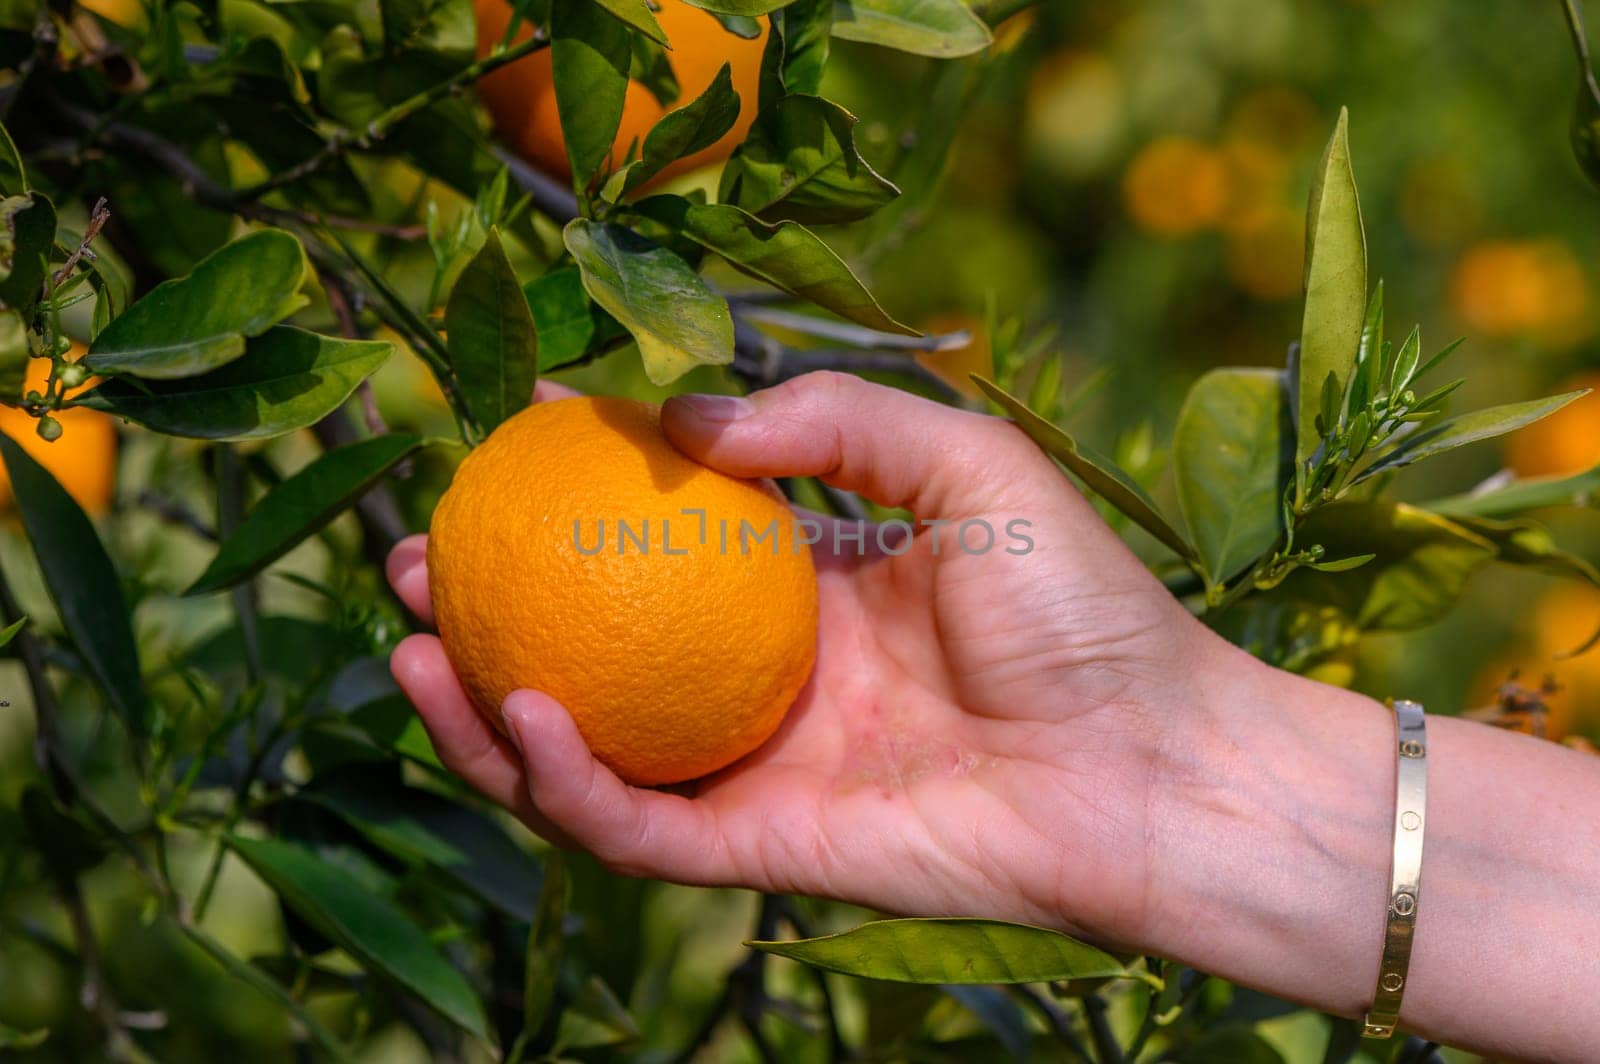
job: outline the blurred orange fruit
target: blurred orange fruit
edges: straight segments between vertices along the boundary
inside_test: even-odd
[[[1600,463],[1600,373],[1589,373],[1565,382],[1560,390],[1564,392],[1588,387],[1591,391],[1545,418],[1506,437],[1504,449],[1508,466],[1520,477],[1561,476],[1582,472]]]
[[[740,114],[734,128],[713,145],[666,168],[663,176],[683,173],[726,158],[744,136],[755,116],[761,59],[766,35],[765,22],[759,38],[747,40],[727,32],[712,15],[681,0],[661,0],[655,14],[669,41],[668,59],[681,88],[675,107],[685,105],[705,91],[725,62],[731,64],[733,84],[740,96]],[[480,81],[477,89],[489,110],[499,134],[513,150],[551,174],[566,176],[570,172],[557,108],[550,52],[545,48],[496,71]],[[642,141],[652,126],[668,111],[643,84],[629,83],[621,122],[613,147],[611,165],[620,165],[631,144]],[[512,9],[507,0],[474,0],[478,29],[478,55],[483,58],[501,42],[510,23]],[[518,41],[531,36],[532,29],[525,23],[517,32]]]
[[[970,332],[971,340],[965,346],[944,351],[916,353],[916,361],[967,398],[981,398],[982,393],[972,381],[970,375],[976,373],[992,380],[995,373],[987,327],[984,321],[976,315],[959,312],[943,312],[923,321],[922,330],[929,335],[946,334],[964,330]]]
[[[630,783],[652,785],[695,779],[747,755],[773,734],[810,674],[817,644],[817,587],[811,557],[789,508],[770,485],[734,478],[696,463],[667,442],[655,406],[616,398],[584,396],[533,405],[504,422],[462,462],[432,518],[428,548],[429,585],[441,639],[466,692],[487,719],[500,723],[503,700],[519,688],[539,690],[562,702],[595,755]]]
[[[92,513],[104,512],[110,506],[113,490],[117,442],[114,421],[102,412],[79,408],[60,410],[53,415],[62,427],[62,434],[53,442],[44,441],[37,433],[38,421],[19,408],[0,405],[0,429],[49,471],[84,509]],[[44,391],[50,368],[49,359],[29,358],[22,395],[31,390]],[[9,507],[12,497],[10,481],[4,465],[0,462],[0,507]],[[76,348],[70,357],[75,358],[82,354],[82,348]],[[91,386],[92,381],[75,390],[79,391]]]
[[[1138,227],[1160,236],[1181,237],[1218,223],[1228,204],[1228,171],[1219,152],[1189,137],[1166,136],[1152,142],[1137,153],[1123,179],[1123,195],[1127,211]]]
[[[1589,315],[1589,287],[1582,268],[1570,248],[1559,240],[1500,240],[1482,242],[1468,249],[1457,265],[1451,284],[1452,309],[1474,330],[1491,337],[1532,336],[1548,343],[1565,346],[1581,340],[1592,331]]]

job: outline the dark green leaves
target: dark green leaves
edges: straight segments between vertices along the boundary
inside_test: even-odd
[[[1343,109],[1314,180],[1308,206],[1305,267],[1305,306],[1299,354],[1296,462],[1297,478],[1296,502],[1303,502],[1304,470],[1323,440],[1316,424],[1324,386],[1330,376],[1341,395],[1361,342],[1367,300],[1365,240],[1358,196],[1351,166],[1347,135],[1347,113]]]
[[[961,0],[837,0],[834,11],[832,34],[839,38],[879,45],[900,51],[938,58],[953,58],[981,51],[993,41],[988,26]]]
[[[901,982],[940,984],[1023,983],[1121,976],[1127,973],[1125,966],[1101,950],[1050,930],[1027,925],[980,919],[943,918],[877,920],[834,935],[794,941],[746,943],[753,948],[842,974]]]
[[[303,920],[368,966],[417,995],[439,1013],[480,1038],[488,1039],[487,1024],[482,1005],[462,975],[443,958],[424,932],[408,916],[345,869],[296,844],[274,840],[261,840],[232,836],[228,843]]]
[[[8,436],[0,433],[0,448],[25,530],[63,624],[107,700],[135,737],[145,733],[147,705],[129,613],[119,577],[86,514],[50,473]]]
[[[196,375],[239,358],[246,351],[246,339],[260,335],[308,302],[300,293],[307,265],[299,240],[287,232],[271,229],[252,233],[221,248],[201,261],[189,275],[162,283],[116,318],[95,339],[85,364],[96,373],[124,373],[150,379],[171,379]]]
[[[0,302],[18,309],[31,307],[39,298],[47,271],[47,262],[56,236],[56,212],[50,200],[38,192],[0,198]]]
[[[830,36],[835,0],[796,0],[769,16],[770,33],[763,55],[760,73],[760,107],[764,110],[786,94],[818,94],[830,49]]]
[[[707,89],[687,105],[670,112],[658,121],[645,137],[640,158],[621,172],[622,185],[609,198],[619,199],[646,182],[678,159],[691,155],[713,145],[732,129],[740,110],[741,100],[732,83],[730,66],[724,63]]]
[[[564,925],[573,892],[565,861],[558,853],[548,861],[527,941],[524,980],[523,1028],[509,1057],[515,1062],[524,1059],[525,1050],[537,1037],[548,1021],[556,993],[564,951]]]
[[[1196,551],[1161,513],[1145,491],[1114,463],[1086,451],[1068,434],[1031,411],[1027,406],[986,379],[974,376],[974,380],[983,392],[1004,410],[1044,450],[1144,530],[1186,560],[1195,560]]]
[[[421,437],[392,434],[361,441],[323,454],[300,471],[273,487],[222,545],[213,561],[185,594],[200,594],[224,588],[258,573],[329,522],[373,486],[389,469],[422,446]]]
[[[378,368],[393,350],[387,341],[351,341],[332,338],[280,325],[248,342],[246,355],[206,374],[181,380],[132,383],[115,379],[105,382],[83,398],[83,405],[105,410],[159,432],[215,440],[240,440],[271,437],[310,425],[341,405],[361,380]]]
[[[1585,472],[1566,477],[1539,478],[1512,482],[1485,492],[1474,492],[1426,503],[1425,507],[1433,512],[1452,517],[1505,517],[1544,507],[1571,505],[1581,506],[1590,505],[1596,493],[1600,491],[1600,465]]]
[[[620,124],[632,58],[628,27],[593,0],[553,0],[551,11],[551,57],[558,112],[575,187],[585,189],[597,171],[607,162]]]
[[[445,315],[448,349],[457,382],[480,432],[486,436],[506,419],[529,404],[537,373],[537,350],[534,321],[525,295],[497,234],[492,228],[484,245],[463,270],[449,296]]]
[[[533,317],[538,340],[538,368],[540,372],[579,362],[596,356],[628,338],[628,333],[617,321],[594,304],[584,287],[581,270],[576,267],[565,267],[550,272],[528,283],[523,289]]]
[[[702,279],[677,255],[620,226],[577,219],[564,230],[564,242],[581,270],[584,286],[593,299],[630,331],[639,347],[648,378],[657,385],[667,385],[699,364],[727,364],[733,360],[733,323],[726,301],[712,292]]]
[[[837,105],[815,96],[790,94],[759,114],[747,137],[725,166],[718,198],[770,221],[792,220],[806,224],[842,223],[866,217],[899,195],[895,186],[876,172],[858,153],[854,141],[855,117]]]
[[[916,331],[892,319],[881,307],[840,258],[818,236],[796,223],[767,224],[736,207],[718,204],[697,204],[678,196],[656,196],[635,204],[635,210],[713,251],[742,272],[863,325],[886,332],[916,335]]]
[[[616,18],[635,28],[647,38],[663,45],[669,44],[667,36],[660,25],[646,0],[593,0]]]
[[[1173,446],[1179,501],[1208,588],[1215,588],[1266,553],[1282,533],[1282,476],[1287,438],[1282,376],[1274,370],[1222,369],[1206,374],[1191,388],[1180,413]]]

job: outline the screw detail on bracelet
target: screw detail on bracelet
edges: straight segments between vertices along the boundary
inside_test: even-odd
[[[1393,704],[1397,729],[1396,800],[1388,911],[1378,979],[1373,1002],[1363,1022],[1366,1037],[1389,1038],[1397,1026],[1409,966],[1419,900],[1426,797],[1426,756],[1425,711],[1419,703],[1395,700]]]

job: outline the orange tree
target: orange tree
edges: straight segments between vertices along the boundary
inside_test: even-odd
[[[1215,368],[1193,384],[1169,439],[1175,512],[1156,504],[1151,483],[1082,446],[1062,427],[1061,362],[1013,324],[997,324],[976,390],[958,391],[915,357],[964,343],[962,335],[920,336],[881,306],[835,248],[889,240],[927,206],[965,103],[994,64],[992,27],[1016,13],[1011,0],[694,0],[729,55],[766,33],[754,80],[721,66],[695,93],[680,92],[667,25],[644,0],[532,0],[509,9],[483,48],[468,0],[296,4],[152,2],[139,9],[15,0],[0,7],[0,221],[0,446],[22,532],[7,533],[2,637],[22,679],[7,712],[30,710],[36,767],[0,787],[0,955],[25,946],[32,967],[0,1003],[0,1044],[54,1059],[376,1054],[402,1028],[433,1056],[555,1060],[633,1052],[687,1058],[708,1047],[770,1059],[965,1059],[1037,1049],[1055,1059],[1277,1060],[1257,1021],[1294,1010],[1154,957],[1118,955],[1036,928],[976,920],[876,921],[804,898],[760,898],[749,949],[686,1018],[659,970],[642,889],[575,855],[563,859],[507,825],[446,774],[384,669],[384,655],[413,622],[382,590],[381,558],[407,527],[425,525],[440,475],[525,404],[539,374],[605,361],[638,364],[657,388],[697,370],[704,386],[756,387],[820,366],[865,372],[952,402],[988,403],[1015,420],[1141,544],[1174,593],[1238,643],[1282,667],[1334,677],[1362,634],[1416,630],[1444,616],[1475,572],[1496,561],[1600,581],[1524,513],[1587,497],[1597,473],[1507,482],[1464,496],[1403,501],[1387,492],[1396,470],[1537,421],[1573,395],[1450,414],[1451,381],[1415,331],[1388,334],[1381,284],[1369,284],[1365,234],[1342,116],[1317,171],[1307,215],[1304,323],[1284,369]],[[915,125],[869,162],[852,114],[820,94],[833,39],[906,53],[927,79]],[[556,178],[495,142],[470,88],[535,58],[547,68],[568,173]],[[105,513],[87,513],[44,452],[76,445],[86,413],[114,418],[141,468]],[[413,360],[435,379],[449,422],[401,430],[368,380],[389,360]],[[282,919],[245,934],[218,910],[229,891],[266,892]],[[656,179],[734,135],[717,181],[664,187]],[[110,878],[136,914],[114,943],[87,899]],[[852,517],[869,512],[858,500],[805,481],[787,486],[806,503]],[[1357,1052],[1355,1025],[1311,1017],[1329,1061]],[[639,92],[660,106],[643,135],[617,136]],[[290,564],[316,540],[327,565]]]

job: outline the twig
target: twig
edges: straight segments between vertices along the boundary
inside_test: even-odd
[[[1092,1064],[1093,1058],[1073,1029],[1070,1016],[1046,995],[1025,984],[1019,984],[1010,988],[1042,1015],[1057,1041],[1082,1060]]]
[[[498,145],[493,145],[490,153],[506,168],[510,177],[529,197],[535,209],[558,223],[563,224],[579,216],[579,207],[575,196],[569,187],[551,178],[523,159]]]
[[[167,522],[182,527],[211,542],[218,542],[218,533],[196,514],[177,500],[168,497],[152,489],[147,488],[140,491],[135,500],[137,505],[152,512]]]
[[[58,286],[69,277],[79,261],[85,258],[92,262],[96,259],[90,247],[110,217],[110,212],[107,207],[107,201],[101,196],[92,209],[83,236],[65,262],[55,273],[52,280],[52,286]]]
[[[548,46],[548,36],[540,29],[525,40],[463,68],[447,79],[388,108],[375,117],[361,131],[341,130],[330,137],[319,151],[304,160],[237,194],[241,202],[249,203],[312,174],[351,148],[367,149],[378,143],[401,122],[505,65]]]
[[[970,332],[963,330],[942,334],[910,336],[884,332],[847,322],[840,322],[801,313],[748,303],[740,307],[742,316],[755,321],[759,321],[860,348],[929,352],[937,352],[958,349],[968,345],[972,338]]]

